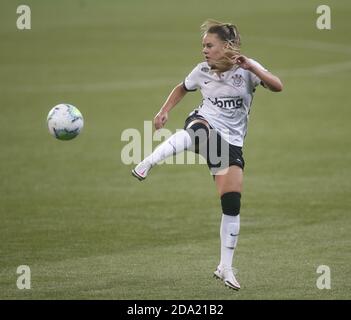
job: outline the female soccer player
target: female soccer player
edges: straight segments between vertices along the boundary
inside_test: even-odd
[[[222,218],[220,228],[221,247],[220,252],[220,263],[214,272],[214,276],[224,281],[225,286],[236,290],[240,289],[240,285],[234,275],[232,267],[234,252],[238,239],[240,224],[240,212],[244,162],[242,151],[243,144],[247,129],[249,114],[254,91],[259,84],[268,89],[277,92],[282,91],[283,86],[279,78],[268,71],[256,61],[245,56],[240,53],[240,36],[236,27],[232,24],[228,24],[208,19],[201,27],[204,62],[197,65],[182,83],[178,84],[172,91],[153,120],[156,129],[162,128],[167,121],[169,113],[189,91],[201,90],[203,100],[200,106],[191,113],[185,122],[184,130],[179,131],[157,147],[152,154],[147,157],[132,170],[132,174],[140,180],[144,180],[152,167],[161,161],[184,150],[192,150],[204,156],[212,173],[220,197],[222,209]]]

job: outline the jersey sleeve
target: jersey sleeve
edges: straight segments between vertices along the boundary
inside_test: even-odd
[[[196,91],[199,87],[200,89],[199,80],[199,74],[200,70],[199,69],[199,65],[197,65],[190,73],[185,79],[183,83],[183,86],[186,91]]]
[[[260,78],[254,74],[255,73],[250,72],[250,78],[252,85],[254,88],[258,86],[260,84],[264,86],[264,84]],[[256,61],[252,59],[250,59],[251,63],[252,63],[257,67],[265,71],[269,71],[261,65],[261,64]]]

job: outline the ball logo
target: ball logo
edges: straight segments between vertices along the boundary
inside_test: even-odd
[[[70,140],[74,138],[79,135],[82,130],[84,125],[84,121],[83,117],[81,113],[75,106],[68,104],[59,104],[52,108],[49,113],[47,117],[47,123],[50,134],[56,138],[60,140]]]

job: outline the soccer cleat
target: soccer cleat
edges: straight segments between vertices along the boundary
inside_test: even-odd
[[[236,279],[233,272],[233,268],[229,267],[224,267],[218,266],[216,270],[214,272],[214,276],[219,279],[223,281],[224,281],[225,286],[235,290],[239,290],[240,289],[240,285],[238,281]]]
[[[142,181],[145,179],[146,179],[148,172],[152,167],[148,162],[144,161],[141,161],[132,171],[132,175],[141,181]]]

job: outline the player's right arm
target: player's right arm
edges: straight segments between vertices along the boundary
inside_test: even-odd
[[[166,122],[167,122],[168,118],[168,112],[176,106],[186,94],[187,92],[184,87],[182,82],[174,88],[163,105],[160,110],[157,114],[154,119],[154,125],[157,130],[163,127]]]

